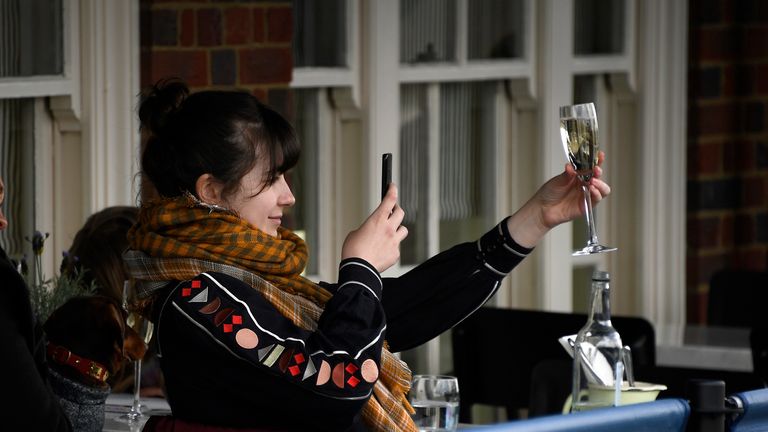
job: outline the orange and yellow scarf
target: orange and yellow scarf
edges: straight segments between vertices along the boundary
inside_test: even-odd
[[[278,237],[271,236],[255,228],[232,212],[206,207],[193,197],[188,195],[154,202],[142,207],[137,222],[127,234],[131,251],[124,257],[133,278],[144,281],[161,281],[190,279],[205,271],[219,271],[239,278],[263,294],[274,307],[298,326],[310,330],[315,330],[323,307],[332,295],[328,291],[301,275],[308,258],[307,247],[303,240],[292,232],[281,227],[278,231]],[[409,414],[412,410],[405,397],[410,387],[411,374],[406,364],[394,356],[385,346],[382,351],[379,380],[375,383],[372,396],[362,410],[362,418],[371,429],[377,431],[417,431]]]

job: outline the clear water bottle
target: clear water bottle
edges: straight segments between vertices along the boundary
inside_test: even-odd
[[[590,294],[588,321],[579,332],[574,343],[572,394],[571,411],[580,411],[602,407],[619,405],[624,371],[622,342],[619,334],[611,324],[610,299],[610,274],[603,271],[594,271],[592,278]]]

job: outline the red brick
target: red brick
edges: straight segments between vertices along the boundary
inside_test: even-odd
[[[290,82],[292,77],[292,55],[290,47],[284,48],[265,48],[245,49],[239,50],[240,78],[241,84],[286,84]]]
[[[768,57],[768,30],[768,26],[765,25],[761,26],[756,26],[748,27],[744,30],[743,35],[744,39],[743,44],[744,57],[749,58]]]
[[[180,29],[179,42],[181,46],[189,47],[193,45],[195,41],[195,20],[194,11],[190,9],[185,9],[187,10],[182,11],[180,21]]]
[[[704,292],[703,293],[697,292],[690,292],[686,294],[686,308],[687,322],[693,324],[706,324],[707,314],[707,309],[708,293]]]
[[[267,12],[267,40],[270,42],[290,42],[292,38],[292,26],[293,22],[292,11],[291,7],[280,7],[278,8],[270,8]]]
[[[256,42],[265,42],[266,22],[266,15],[263,8],[255,8],[253,11],[253,40]]]
[[[751,74],[750,78],[753,91],[753,95],[768,95],[768,64],[759,64],[751,66]]]
[[[721,103],[723,104],[699,106],[695,109],[697,115],[694,127],[697,131],[699,135],[712,134],[726,134],[734,132],[737,128],[736,117],[736,113],[732,103]]]
[[[725,97],[733,96],[735,93],[735,88],[734,69],[732,65],[729,64],[722,67],[722,95]]]
[[[728,173],[732,173],[737,170],[737,167],[740,162],[738,160],[739,148],[738,150],[739,144],[738,143],[730,142],[725,142],[722,146],[722,173],[726,174]]]
[[[721,238],[720,229],[720,217],[708,217],[706,218],[689,218],[687,224],[687,242],[689,247],[694,248],[698,250],[717,247]]]
[[[758,270],[760,271],[765,270],[766,254],[766,250],[759,248],[746,248],[748,249],[738,250],[734,253],[732,261],[733,267],[737,269],[754,270]]]
[[[225,10],[224,26],[225,44],[232,45],[244,44],[250,42],[253,16],[248,8],[240,7],[236,7]]]
[[[263,103],[266,103],[267,99],[267,89],[263,88],[255,88],[252,92],[252,93],[257,99]]]
[[[708,285],[713,274],[718,270],[726,267],[730,258],[726,250],[720,253],[711,255],[699,256],[690,256],[693,252],[689,252],[689,267],[687,271],[687,283],[689,287],[704,284]]]
[[[735,245],[749,245],[754,243],[756,233],[755,220],[754,215],[748,214],[737,214],[735,218]]]
[[[731,214],[727,214],[722,216],[720,223],[721,223],[721,236],[720,243],[723,247],[728,248],[732,247],[734,244],[735,217]]]
[[[197,11],[197,37],[198,45],[203,46],[220,46],[222,42],[222,21],[221,10],[218,9],[206,8]]]
[[[206,52],[201,50],[189,51],[156,51],[152,53],[150,82],[155,82],[162,78],[173,76],[182,78],[187,82],[189,86],[205,86],[209,84],[208,71],[208,57]]]
[[[708,61],[724,60],[731,59],[734,54],[733,46],[734,46],[733,40],[734,38],[732,28],[703,28],[695,32],[698,37],[698,52],[691,54],[696,56],[699,60]]]
[[[689,173],[692,175],[700,175],[713,174],[719,172],[721,168],[722,153],[721,155],[722,145],[719,143],[707,143],[703,144],[699,144],[688,149],[688,155]]]
[[[735,155],[734,160],[736,168],[731,171],[737,174],[743,171],[749,171],[755,169],[756,155],[756,147],[754,142],[744,140],[740,140],[735,143]]]
[[[747,207],[760,206],[764,206],[766,203],[766,194],[767,192],[765,186],[765,178],[756,176],[743,179],[743,185],[742,194],[743,192],[742,201],[743,205]]]

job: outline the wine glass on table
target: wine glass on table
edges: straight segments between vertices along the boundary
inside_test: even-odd
[[[126,324],[134,330],[143,340],[147,345],[151,339],[153,332],[153,323],[139,312],[136,285],[127,280],[125,280],[123,290],[123,307],[128,314]],[[142,359],[134,359],[134,371],[133,400],[129,411],[117,419],[131,423],[138,422],[147,416],[141,412],[142,405],[140,403],[141,375],[141,365]]]
[[[598,162],[598,125],[596,111],[593,103],[576,104],[560,107],[560,131],[561,139],[566,156],[568,160],[577,172],[580,180],[584,196],[585,215],[588,231],[587,246],[573,252],[574,256],[586,255],[598,253],[614,251],[615,247],[600,245],[595,225],[593,209],[588,183],[593,176],[594,168]]]

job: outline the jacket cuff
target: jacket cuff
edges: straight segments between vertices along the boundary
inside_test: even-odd
[[[338,290],[358,288],[366,289],[372,293],[377,299],[381,300],[383,284],[379,273],[371,264],[364,260],[359,258],[348,258],[341,261],[339,268]]]
[[[523,259],[529,255],[533,248],[523,247],[513,240],[507,228],[507,219],[505,219],[485,234],[476,242],[477,252],[476,257],[482,263],[485,268],[501,277],[505,276]]]

